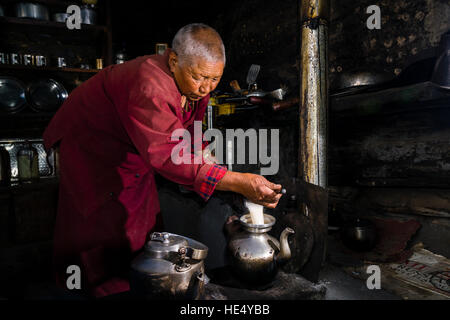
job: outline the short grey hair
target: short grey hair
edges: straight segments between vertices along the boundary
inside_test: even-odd
[[[205,59],[210,62],[222,61],[225,65],[226,60],[224,43],[216,30],[209,26],[202,23],[192,23],[181,28],[176,34],[172,42],[172,49],[179,57],[180,64],[184,64],[185,61],[196,57]],[[206,41],[198,39],[197,35],[203,31],[208,32],[212,37],[211,41]]]

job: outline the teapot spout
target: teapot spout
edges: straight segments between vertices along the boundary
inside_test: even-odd
[[[283,230],[283,231],[280,236],[280,250],[276,257],[276,259],[278,264],[282,264],[286,262],[287,260],[291,258],[291,251],[289,246],[288,239],[289,234],[294,234],[295,232],[292,228],[288,227]]]

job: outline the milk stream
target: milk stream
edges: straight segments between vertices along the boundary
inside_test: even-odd
[[[265,224],[264,223],[263,206],[249,201],[246,201],[245,204],[249,210],[252,221],[252,224],[261,225]]]

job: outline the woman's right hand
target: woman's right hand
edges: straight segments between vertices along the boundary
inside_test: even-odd
[[[274,208],[277,206],[278,202],[282,195],[281,193],[282,185],[272,183],[262,176],[249,173],[241,173],[228,171],[223,178],[219,182],[216,187],[219,190],[233,191],[241,194],[250,201],[264,206],[270,208]]]

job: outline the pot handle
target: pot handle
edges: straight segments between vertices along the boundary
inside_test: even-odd
[[[188,246],[185,248],[187,249],[186,256],[187,256],[195,260],[203,260],[207,257],[208,251],[208,247],[199,242],[189,238],[185,237],[185,238],[188,242]]]

